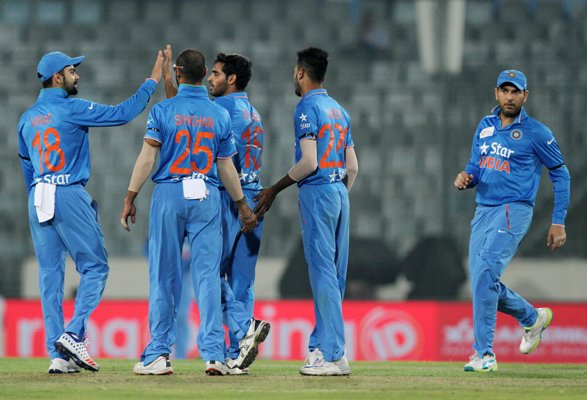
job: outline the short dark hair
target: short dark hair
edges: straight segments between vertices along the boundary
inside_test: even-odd
[[[322,83],[324,81],[328,64],[328,53],[324,50],[313,47],[307,48],[297,52],[298,59],[297,61],[297,65],[305,70],[308,74],[311,80],[318,83]]]
[[[245,89],[250,79],[252,74],[251,70],[252,66],[252,62],[246,57],[235,53],[231,54],[227,54],[220,52],[216,55],[215,63],[223,63],[222,70],[227,77],[233,74],[236,75],[236,88],[241,91]]]
[[[186,49],[179,54],[176,60],[176,66],[181,67],[180,69],[185,80],[191,83],[195,83],[202,82],[206,73],[205,58],[201,52],[191,49]]]
[[[53,87],[53,80],[52,82],[53,76],[51,76],[51,77],[43,81],[42,82],[42,86],[44,89]],[[65,79],[65,75],[63,71],[65,69],[61,69],[63,70],[56,72],[59,74]],[[37,73],[38,77],[40,78],[42,77],[41,74]]]
[[[42,87],[45,88],[50,88],[52,85],[52,77],[42,82]]]

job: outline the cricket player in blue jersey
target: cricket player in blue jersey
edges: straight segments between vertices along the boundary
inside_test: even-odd
[[[220,271],[221,275],[223,319],[229,331],[229,345],[226,356],[226,362],[228,374],[246,374],[250,365],[257,355],[259,344],[265,340],[270,330],[269,322],[253,319],[255,267],[260,247],[263,221],[254,229],[244,236],[240,231],[241,223],[239,217],[238,210],[222,183],[219,187],[222,205],[223,248]],[[231,118],[231,129],[238,152],[232,158],[238,172],[243,192],[250,206],[256,205],[254,198],[259,192],[261,187],[259,178],[263,145],[263,126],[259,114],[250,103],[245,89],[251,77],[251,62],[247,58],[237,54],[218,53],[212,70],[208,77],[210,94],[216,97],[216,103],[227,110]],[[164,74],[166,90],[169,99],[178,93],[171,79],[170,69],[164,68]],[[165,52],[166,59],[172,59],[171,45],[167,45]],[[178,311],[185,314],[187,302],[182,302],[183,308]],[[178,327],[178,333],[184,331],[184,327]],[[182,299],[187,295],[183,293]]]
[[[304,250],[313,294],[316,324],[309,341],[309,353],[305,366],[299,371],[303,375],[347,375],[351,372],[345,352],[344,322],[342,312],[342,301],[345,293],[349,242],[349,225],[350,211],[348,195],[358,171],[358,164],[354,149],[349,115],[322,87],[328,63],[328,52],[311,47],[297,52],[298,59],[294,69],[295,94],[301,97],[294,114],[295,148],[295,164],[284,177],[271,187],[263,189],[257,197],[256,213],[261,217],[271,206],[278,193],[297,182],[299,189],[299,208]]]
[[[84,61],[84,56],[72,58],[61,52],[53,52],[44,55],[38,63],[37,73],[43,87],[36,102],[21,117],[18,127],[19,155],[29,196],[28,200],[29,222],[39,267],[39,284],[45,329],[47,351],[51,359],[49,373],[80,372],[80,367],[92,371],[99,371],[99,366],[88,354],[85,343],[87,321],[99,302],[104,289],[109,269],[103,235],[99,224],[96,204],[84,189],[90,175],[89,144],[88,128],[95,126],[114,126],[128,123],[142,112],[156,88],[162,72],[163,54],[159,52],[150,78],[144,82],[133,96],[115,107],[72,97],[78,93],[77,84],[80,78],[75,68]],[[65,257],[69,252],[81,277],[75,301],[74,315],[65,329],[62,305],[65,267]]]
[[[515,70],[505,70],[498,75],[495,96],[498,103],[491,114],[483,118],[479,124],[473,139],[471,155],[465,170],[456,176],[454,185],[460,190],[476,187],[477,208],[473,219],[469,250],[469,271],[473,303],[474,342],[473,347],[475,352],[464,367],[464,371],[481,372],[496,371],[498,367],[493,346],[497,310],[515,317],[524,329],[520,350],[524,355],[533,352],[540,343],[542,333],[552,321],[553,313],[549,308],[535,308],[519,295],[504,285],[500,280],[502,273],[517,250],[530,225],[542,167],[547,167],[553,185],[554,197],[554,206],[551,225],[547,235],[547,245],[554,251],[566,242],[565,221],[570,195],[570,176],[553,133],[548,127],[528,115],[523,106],[528,97],[527,80],[522,72]]]
[[[221,189],[223,232],[223,254],[221,264],[223,319],[225,324],[229,329],[229,345],[227,351],[227,366],[233,370],[235,366],[242,370],[250,365],[256,357],[258,344],[265,340],[270,328],[269,322],[253,319],[255,269],[260,247],[263,225],[263,221],[252,231],[244,236],[241,232],[238,211],[226,190]],[[252,65],[249,59],[237,54],[218,53],[211,73],[208,78],[210,94],[216,98],[215,102],[230,113],[232,130],[238,153],[232,158],[240,177],[240,183],[248,203],[253,208],[256,204],[254,198],[261,191],[260,176],[263,147],[263,125],[259,114],[249,101],[245,89],[250,79]]]
[[[200,84],[207,73],[203,54],[189,48],[180,53],[173,68],[179,87],[177,95],[154,106],[149,116],[143,147],[135,165],[121,215],[121,224],[128,230],[128,216],[134,224],[136,212],[134,200],[151,171],[158,153],[160,160],[152,179],[156,184],[152,197],[149,227],[149,273],[150,277],[149,320],[151,339],[133,370],[138,375],[164,375],[174,373],[168,358],[175,340],[176,318],[182,286],[181,254],[184,237],[188,239],[190,245],[192,281],[200,314],[200,328],[198,336],[199,352],[206,365],[205,372],[209,375],[224,375],[228,373],[225,363],[224,334],[221,303],[220,261],[222,245],[220,193],[218,187],[221,181],[237,205],[245,233],[256,227],[256,217],[248,205],[242,191],[237,173],[231,158],[237,152],[230,129],[231,121],[227,111],[209,100],[206,88]]]

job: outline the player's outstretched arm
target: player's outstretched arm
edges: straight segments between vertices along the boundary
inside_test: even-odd
[[[227,158],[218,158],[217,161],[218,174],[227,191],[237,206],[239,213],[239,217],[243,225],[241,229],[242,232],[247,233],[251,231],[256,227],[258,223],[256,214],[251,210],[244,196],[237,172],[231,157]]]
[[[158,84],[161,79],[163,66],[164,59],[163,57],[163,53],[160,49],[157,54],[156,60],[151,73],[150,79],[154,79]]]
[[[164,51],[165,59],[163,67],[163,74],[166,94],[167,98],[175,97],[178,91],[173,82],[173,66],[172,68],[173,60],[173,56],[171,46],[170,44],[167,44]]]
[[[302,155],[299,161],[290,169],[286,175],[271,187],[263,189],[255,198],[257,205],[254,211],[260,219],[271,207],[278,193],[303,179],[315,171],[318,165],[317,160],[317,145],[316,140],[310,139],[300,141],[300,147]]]
[[[131,121],[143,111],[155,90],[161,77],[163,61],[163,55],[162,51],[158,51],[157,57],[150,76],[138,89],[132,96],[115,106],[101,104],[83,99],[73,99],[71,106],[71,110],[68,114],[64,116],[65,121],[80,125],[89,127],[108,126],[116,126],[125,124]]]
[[[468,174],[467,172],[463,171],[456,175],[454,182],[454,185],[457,189],[462,190],[466,189],[473,180],[474,178],[472,174]]]
[[[137,159],[132,173],[127,194],[124,199],[122,211],[121,210],[120,222],[125,230],[130,231],[128,223],[128,217],[130,217],[133,224],[136,222],[136,208],[134,201],[151,171],[160,148],[160,143],[152,139],[145,139],[142,150]]]

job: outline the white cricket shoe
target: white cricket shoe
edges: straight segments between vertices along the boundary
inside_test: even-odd
[[[248,375],[250,371],[249,372],[249,368],[245,368],[243,369],[239,368],[237,364],[235,359],[227,358],[226,361],[226,370],[228,375]]]
[[[85,340],[80,339],[73,333],[64,332],[55,343],[54,345],[57,351],[70,357],[79,367],[95,372],[99,371],[99,366],[90,356],[87,351]]]
[[[309,351],[307,358],[305,360],[305,366],[310,366],[314,364],[317,360],[322,359],[324,358],[322,353],[319,348],[312,349],[314,350]]]
[[[529,354],[536,350],[541,341],[541,334],[550,324],[553,318],[553,311],[549,308],[537,308],[538,317],[534,325],[530,327],[524,327],[524,332],[521,343],[519,348],[521,353],[525,354]]]
[[[60,358],[52,358],[48,369],[48,373],[51,374],[77,373],[81,372],[81,368],[75,364],[75,363],[71,358],[67,360]]]
[[[153,361],[146,365],[141,361],[136,363],[133,367],[133,372],[138,375],[169,375],[173,374],[173,369],[170,362],[168,354],[163,354],[158,357]]]
[[[490,372],[498,370],[496,359],[494,355],[486,354],[482,358],[476,353],[471,356],[469,361],[464,367],[464,372]]]
[[[249,367],[255,359],[258,353],[258,347],[268,336],[270,329],[270,324],[266,321],[251,319],[251,322],[244,338],[240,340],[239,344],[240,352],[236,360],[237,366],[241,369]]]
[[[205,364],[206,368],[205,371],[206,375],[213,376],[227,375],[228,373],[227,369],[228,369],[225,364],[218,361],[210,360],[212,361],[207,361]]]
[[[317,358],[314,363],[310,365],[306,365],[300,369],[300,374],[308,376],[338,376],[349,375],[351,371],[346,355],[344,355],[341,359],[331,362],[327,361],[323,358]]]

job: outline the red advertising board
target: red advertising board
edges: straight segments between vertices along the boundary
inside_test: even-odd
[[[444,360],[465,361],[472,352],[473,333],[470,304],[464,303],[416,302],[370,302],[346,301],[344,307],[347,353],[351,360]],[[518,350],[522,330],[513,318],[500,314],[495,333],[495,351],[500,362],[554,362],[577,363],[587,362],[587,304],[555,304],[550,306],[554,312],[553,324],[544,332],[543,343],[533,355],[521,355]],[[148,324],[148,303],[144,301],[122,301],[104,300],[94,312],[88,325],[89,351],[95,358],[137,358],[149,339]],[[261,349],[260,357],[268,359],[303,359],[306,355],[306,347],[314,322],[313,306],[311,301],[257,301],[255,317],[271,321],[271,333]],[[0,343],[1,355],[15,357],[46,357],[41,302],[34,300],[5,300],[2,322],[4,336]],[[190,327],[194,338],[190,356],[197,356],[196,337],[199,321],[195,305],[190,314]],[[73,301],[65,301],[64,308],[66,320],[72,316]]]

